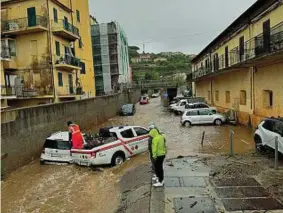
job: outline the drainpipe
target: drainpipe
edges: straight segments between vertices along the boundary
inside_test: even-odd
[[[72,0],[69,0],[71,11],[71,21],[73,26],[74,26],[73,13]],[[78,87],[79,83],[78,71],[76,70],[75,78],[77,79],[75,79],[76,89]],[[76,53],[75,48],[75,41],[74,44],[74,57],[75,55],[75,51]],[[80,86],[81,88],[81,85]]]
[[[56,97],[55,82],[54,77],[53,62],[52,49],[51,32],[52,32],[51,25],[50,15],[49,6],[49,0],[46,0],[47,6],[47,11],[48,27],[47,38],[49,42],[48,41],[49,45],[49,55],[50,53],[49,57],[50,61],[49,60],[49,65],[51,65],[50,69],[51,69],[52,78],[53,94],[53,102],[55,102]]]

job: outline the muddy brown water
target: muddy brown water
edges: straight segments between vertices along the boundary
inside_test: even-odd
[[[1,208],[1,212],[6,213],[23,213],[27,212],[40,213],[82,212],[87,213],[101,213],[114,212],[119,204],[119,196],[120,196],[118,183],[123,174],[138,165],[148,161],[147,153],[133,157],[120,167],[116,168],[103,167],[101,172],[85,167],[81,167],[74,165],[40,165],[38,159],[12,173],[6,180],[2,182],[1,189],[2,194],[1,199],[2,203]],[[224,125],[220,127],[216,126],[195,126],[188,128],[180,126],[180,117],[170,113],[160,105],[160,99],[151,99],[150,104],[141,106],[137,105],[137,112],[135,116],[125,117],[115,117],[100,125],[82,130],[85,132],[95,132],[101,127],[105,126],[126,125],[138,125],[147,127],[150,122],[155,122],[160,130],[164,131],[166,135],[168,147],[168,157],[176,157],[180,155],[187,156],[202,153],[228,153],[229,149],[229,130],[231,129],[235,132],[234,139],[234,152],[239,153],[251,152],[254,148],[254,144],[252,138],[252,134],[246,127]],[[204,146],[200,146],[203,131],[205,131]]]

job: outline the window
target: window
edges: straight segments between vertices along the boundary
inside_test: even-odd
[[[271,120],[266,120],[263,125],[263,128],[270,131],[273,131],[273,121]]]
[[[240,93],[240,105],[246,105],[246,91],[245,90],[241,90]]]
[[[198,104],[197,108],[209,108],[207,105],[203,104]]]
[[[57,148],[61,150],[70,150],[70,145],[68,141],[57,141]]]
[[[84,62],[80,62],[81,71],[79,72],[82,74],[86,74],[85,65],[85,63]]]
[[[132,129],[128,129],[121,132],[122,137],[127,138],[133,138],[134,136]]]
[[[273,105],[273,92],[270,90],[264,90],[263,93],[263,102],[265,107],[272,107]]]
[[[56,55],[59,56],[60,56],[60,43],[57,41],[55,41],[56,51]]]
[[[194,116],[198,115],[198,111],[196,110],[192,111],[187,112],[187,114],[185,115],[190,116]]]
[[[245,52],[244,48],[245,43],[244,45],[245,42],[244,41],[244,36],[243,36],[239,38],[239,47],[240,61],[243,61],[244,59],[244,50]]]
[[[58,86],[63,87],[63,80],[62,73],[60,72],[58,72]]]
[[[281,137],[283,134],[283,122],[277,121],[275,122],[274,123],[273,128],[273,132],[278,133]]]
[[[16,56],[16,41],[12,39],[9,39],[8,41],[8,45],[10,53],[10,56]]]
[[[228,52],[229,50],[227,45],[225,48],[225,67],[227,68],[229,65],[229,53]]]
[[[211,93],[212,92],[208,91],[208,99],[210,102],[211,98]]]
[[[79,10],[76,10],[77,22],[80,22],[80,14]]]
[[[219,101],[219,91],[215,91],[215,100],[218,101]]]
[[[180,106],[184,106],[186,103],[187,102],[181,102]]]
[[[230,91],[226,91],[225,94],[226,103],[230,103]]]
[[[145,135],[148,134],[148,131],[142,128],[136,127],[134,127],[135,133],[136,131],[137,136]]]
[[[32,56],[36,56],[37,58],[38,54],[38,47],[37,40],[31,40],[30,42],[31,50],[32,51],[30,51]]]
[[[205,110],[199,110],[199,115],[209,115],[211,113],[209,111]]]
[[[57,23],[58,23],[58,13],[56,8],[53,8],[54,22]]]
[[[44,148],[57,149],[57,143],[56,142],[58,141],[50,140],[46,140],[43,147]]]
[[[83,45],[82,40],[80,37],[79,42],[79,48],[82,48]]]

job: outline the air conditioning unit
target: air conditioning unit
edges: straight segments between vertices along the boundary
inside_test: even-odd
[[[9,30],[18,30],[19,28],[18,24],[15,22],[11,22],[7,25],[9,25]]]

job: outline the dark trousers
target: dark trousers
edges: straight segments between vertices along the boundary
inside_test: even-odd
[[[153,172],[155,173],[155,161],[153,157],[151,152],[149,153],[152,166],[151,165],[152,171]]]
[[[164,175],[163,164],[165,157],[166,156],[158,156],[155,160],[155,167],[154,165],[155,169],[156,175],[158,178],[159,182],[162,182],[164,179]]]

